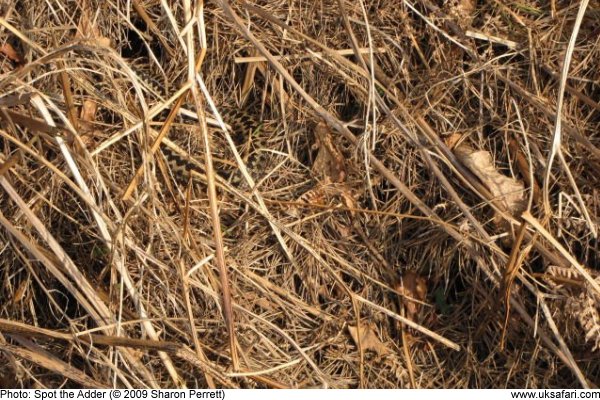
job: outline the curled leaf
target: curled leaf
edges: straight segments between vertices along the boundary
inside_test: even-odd
[[[422,307],[420,303],[426,299],[427,293],[427,280],[411,270],[404,272],[397,288],[398,292],[403,295],[401,302],[405,309],[407,318],[408,318],[414,321],[419,314]]]
[[[22,64],[23,60],[19,53],[8,43],[4,43],[0,48],[0,53],[5,55],[6,57],[12,61],[17,64]]]
[[[388,355],[391,351],[388,347],[383,344],[375,332],[376,328],[375,326],[371,324],[364,323],[360,325],[360,339],[362,346],[363,350],[368,351],[370,350],[375,352],[379,356],[383,356]],[[358,328],[355,326],[348,326],[348,329],[351,336],[356,345],[358,346]]]
[[[455,148],[455,153],[462,163],[474,173],[491,192],[496,202],[514,215],[516,215],[523,211],[526,203],[523,183],[501,173],[496,169],[491,155],[488,151],[476,150],[464,144]]]

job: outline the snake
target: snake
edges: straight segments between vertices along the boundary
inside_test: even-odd
[[[233,134],[244,138],[249,134],[257,131],[261,128],[262,124],[258,118],[246,111],[242,109],[234,107],[221,107],[219,111],[225,123],[229,125]],[[191,159],[190,155],[183,152],[179,152],[163,144],[160,149],[173,173],[184,182],[188,180],[193,173],[202,174],[205,173],[197,161]],[[260,154],[254,153],[250,155],[246,165],[252,176],[260,169],[261,165],[264,161]],[[239,173],[228,174],[224,171],[217,171],[223,179],[229,179],[232,184],[237,185],[242,185],[244,181],[242,175]]]
[[[224,105],[217,108],[224,122],[230,126],[232,135],[237,142],[244,142],[248,137],[248,135],[258,131],[262,126],[262,121],[253,114],[243,108],[235,106]],[[176,177],[182,181],[187,181],[193,172],[203,174],[204,172],[199,163],[191,159],[190,155],[182,151],[177,151],[163,144],[161,147],[161,151],[170,168]],[[160,83],[161,79],[149,69],[147,63],[139,63],[134,61],[131,65],[141,84],[147,91],[162,100],[170,95],[166,89],[166,85]],[[246,165],[251,174],[256,170],[260,170],[260,165],[263,161],[259,155],[252,153],[249,158]],[[228,174],[224,171],[216,171],[225,179],[229,179],[232,184],[242,184],[242,176],[238,173]],[[165,119],[170,111],[167,109],[157,116],[158,119]]]

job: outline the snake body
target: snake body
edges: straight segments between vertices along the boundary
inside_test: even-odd
[[[224,120],[231,128],[232,133],[240,142],[246,141],[248,135],[260,129],[261,123],[257,118],[242,109],[230,107],[221,107],[219,110]],[[203,167],[196,161],[191,159],[189,155],[175,150],[163,144],[161,150],[170,168],[177,177],[183,181],[187,181],[194,171],[199,174],[204,174]],[[247,161],[247,168],[253,173],[260,169],[261,158],[255,154],[252,154]],[[230,174],[221,171],[217,171],[223,179],[230,179],[231,183],[236,185],[242,183],[242,178],[241,174],[234,171]]]
[[[231,127],[231,131],[234,141],[240,143],[245,142],[250,134],[257,131],[262,125],[261,121],[254,115],[245,110],[238,107],[228,106],[220,106],[218,110],[225,123]],[[192,173],[196,172],[200,174],[204,173],[200,163],[192,159],[184,152],[177,151],[163,144],[161,150],[172,171],[177,177],[183,181],[187,181]],[[144,64],[132,66],[142,85],[149,92],[161,99],[169,96],[165,89],[165,85],[160,85],[160,79],[156,78]],[[246,165],[250,171],[256,170],[262,160],[255,155],[251,155]],[[229,176],[220,171],[221,176],[225,179],[230,179],[233,184],[242,183],[241,174],[235,172]],[[156,118],[165,119],[169,111],[166,110]]]

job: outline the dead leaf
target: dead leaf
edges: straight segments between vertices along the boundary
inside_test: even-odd
[[[504,175],[496,170],[494,165],[491,154],[487,151],[473,149],[467,145],[463,144],[455,148],[455,153],[462,163],[474,173],[490,191],[494,197],[494,200],[514,215],[517,215],[525,209],[526,200],[525,197],[525,188],[523,183],[513,178]]]
[[[27,279],[22,281],[17,289],[13,298],[13,304],[17,304],[21,302],[25,296],[26,290],[28,289],[29,285],[29,279],[28,281]]]
[[[449,149],[453,149],[460,140],[462,139],[464,135],[459,133],[453,133],[444,138],[444,141],[446,145]]]
[[[76,38],[82,38],[86,39],[91,40],[101,47],[111,47],[111,39],[107,37],[102,36],[97,26],[93,23],[88,14],[86,10],[82,11],[78,26],[77,31],[75,35]]]
[[[313,147],[319,150],[312,167],[312,171],[314,175],[329,183],[340,183],[346,180],[347,175],[345,158],[342,153],[333,142],[332,134],[328,126],[324,123],[319,123],[315,129],[315,136],[316,140]]]
[[[96,38],[96,43],[101,47],[111,47],[111,39],[107,37],[101,36]]]
[[[408,319],[415,320],[419,313],[422,307],[421,302],[425,301],[427,293],[427,280],[412,270],[409,270],[403,273],[400,283],[397,287],[397,291],[403,296],[401,299],[401,303],[405,308],[406,312],[406,316]]]
[[[352,192],[351,188],[350,187],[346,185],[342,185],[339,189],[341,198],[344,205],[346,207],[352,210],[358,209],[358,205],[356,199],[356,194]],[[354,214],[354,210],[352,213]]]
[[[360,339],[362,347],[364,351],[374,351],[379,357],[388,355],[391,351],[388,347],[383,344],[376,333],[376,328],[373,324],[369,323],[364,323],[360,325]],[[351,336],[356,345],[358,346],[358,330],[356,326],[348,326],[348,329]]]
[[[22,58],[12,46],[8,43],[4,43],[0,48],[0,53],[4,54],[5,56],[16,64],[20,65],[24,62]]]
[[[461,27],[465,28],[471,25],[473,19],[475,15],[476,9],[476,2],[473,0],[454,0],[452,1],[445,2],[445,7],[447,8],[447,12]]]
[[[91,100],[85,100],[83,103],[81,110],[80,117],[81,120],[87,122],[91,122],[95,121],[95,117],[97,109],[98,108],[97,103]]]
[[[338,232],[342,238],[350,238],[352,235],[353,231],[351,227],[351,226],[346,225],[341,223],[337,224],[336,223],[336,227]]]

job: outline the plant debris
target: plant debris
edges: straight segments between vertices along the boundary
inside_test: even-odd
[[[60,387],[405,388],[599,387],[600,383],[599,221],[600,205],[599,2],[375,1],[163,1],[29,0],[4,3],[0,8],[0,304],[0,386],[50,388]]]

